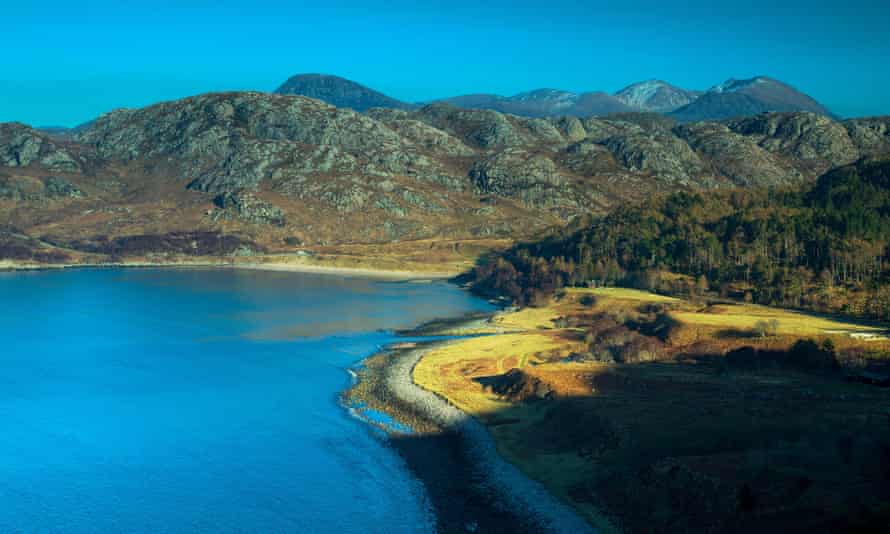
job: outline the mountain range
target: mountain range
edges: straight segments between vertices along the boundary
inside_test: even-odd
[[[615,113],[640,112],[652,112],[666,114],[680,122],[689,122],[726,119],[773,111],[809,111],[832,117],[830,111],[811,97],[781,81],[763,75],[749,79],[741,80],[730,79],[705,91],[687,90],[660,80],[650,80],[633,84],[613,94],[599,91],[578,93],[556,89],[539,89],[510,96],[491,94],[470,94],[434,100],[467,109],[486,109],[519,116],[536,117],[573,116],[577,117],[604,116]],[[417,109],[418,105],[400,101],[350,80],[331,75],[303,74],[292,77],[276,90],[277,94],[306,96],[319,99],[339,107],[344,107],[363,112],[375,107],[398,109]]]
[[[431,242],[526,238],[587,213],[602,213],[610,207],[677,190],[769,186],[794,186],[812,181],[827,170],[867,156],[890,153],[890,117],[840,121],[814,112],[765,113],[733,120],[679,124],[669,116],[654,113],[624,112],[604,117],[528,117],[438,103],[410,109],[372,108],[363,114],[307,97],[254,92],[204,94],[136,109],[118,109],[105,114],[73,132],[44,132],[20,123],[0,123],[0,259],[52,261],[133,256],[144,258],[172,255],[252,255],[360,243]]]

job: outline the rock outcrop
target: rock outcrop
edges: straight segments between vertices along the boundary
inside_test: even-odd
[[[877,154],[890,153],[890,116],[879,117],[847,120],[843,123],[846,128],[853,143],[861,153],[870,153]]]
[[[5,176],[0,173],[0,199],[6,199],[16,201],[44,201],[66,199],[79,199],[84,197],[85,193],[76,186],[63,178],[52,176],[37,178],[29,176]]]
[[[253,194],[245,192],[237,193],[222,193],[214,199],[215,204],[221,209],[221,216],[230,219],[237,218],[253,224],[270,224],[278,226],[285,226],[285,216],[281,209],[271,203],[258,198]]]
[[[27,126],[17,123],[5,123],[0,125],[0,166],[15,167],[26,167],[36,164],[51,171],[76,173],[81,171],[81,163],[73,154],[57,144],[47,136]]]
[[[803,174],[792,165],[778,155],[771,152],[760,146],[755,138],[745,136],[731,130],[728,126],[718,123],[695,123],[677,128],[676,133],[683,139],[697,152],[710,161],[714,171],[726,177],[734,184],[740,186],[754,186],[787,185],[799,183],[803,180]]]
[[[811,167],[816,174],[820,174],[833,167],[848,164],[859,158],[861,154],[851,139],[847,130],[843,125],[823,115],[807,112],[781,113],[763,114],[753,117],[728,122],[729,129],[753,140],[765,149],[773,153],[789,157],[806,167]]]
[[[602,143],[626,169],[632,172],[642,171],[664,177],[683,185],[695,185],[705,173],[705,165],[691,147],[676,136],[657,132],[653,133],[636,133],[619,135],[606,139]]]
[[[534,154],[518,148],[511,148],[497,153],[489,158],[477,162],[470,171],[470,176],[474,182],[475,189],[481,194],[491,194],[508,197],[514,197],[529,205],[538,206],[551,205],[562,197],[560,189],[566,185],[566,180],[558,171],[553,161],[542,154]]]

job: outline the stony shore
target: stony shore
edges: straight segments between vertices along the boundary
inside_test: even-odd
[[[348,395],[372,408],[385,411],[394,418],[416,430],[413,434],[390,432],[391,443],[404,457],[409,467],[426,486],[437,515],[439,532],[570,532],[575,533],[594,532],[592,527],[538,483],[530,479],[498,454],[494,441],[481,423],[436,395],[416,385],[412,378],[412,369],[433,344],[391,350],[368,359],[368,366],[359,373],[360,382]]]

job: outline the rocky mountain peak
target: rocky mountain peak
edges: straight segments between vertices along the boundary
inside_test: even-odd
[[[668,112],[688,104],[696,99],[699,93],[679,88],[661,80],[652,79],[633,84],[615,93],[616,97],[629,106],[643,111]]]

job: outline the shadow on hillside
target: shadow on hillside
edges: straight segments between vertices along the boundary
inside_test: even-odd
[[[604,509],[627,531],[666,532],[880,532],[890,521],[890,398],[884,389],[845,382],[841,371],[822,367],[817,358],[811,370],[781,361],[790,356],[774,351],[754,356],[757,365],[739,364],[738,359],[700,354],[695,363],[657,362],[606,366],[586,372],[572,368],[573,378],[586,380],[592,395],[563,397],[553,388],[535,382],[534,371],[479,378],[475,381],[514,403],[491,417],[510,456],[522,458],[564,488],[576,506],[592,504]],[[424,448],[426,440],[443,438],[402,439],[399,449]],[[425,466],[448,480],[456,466]],[[421,454],[408,463],[433,461]]]

